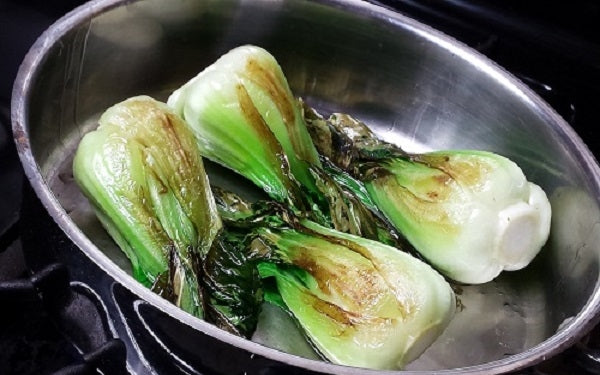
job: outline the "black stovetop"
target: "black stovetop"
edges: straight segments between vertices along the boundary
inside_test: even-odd
[[[600,3],[594,0],[572,0],[568,3],[539,0],[521,1],[517,0],[381,0],[374,2],[397,10],[432,26],[460,40],[491,58],[525,82],[562,115],[573,127],[596,156],[600,156],[600,141],[595,137],[597,110],[600,106]],[[35,39],[55,20],[84,1],[78,0],[0,0],[0,156],[0,283],[16,279],[30,279],[21,248],[19,227],[28,225],[19,221],[21,193],[25,182],[12,141],[10,130],[9,109],[12,84],[20,62]],[[55,319],[44,311],[44,307],[34,293],[7,294],[0,285],[0,374],[48,374],[57,372],[77,374],[97,372],[87,369],[73,373],[73,363],[83,363],[82,357],[54,324]],[[571,349],[561,355],[526,371],[522,374],[558,374],[587,373],[580,364],[585,364],[586,353]],[[600,333],[592,332],[587,343],[589,347],[598,347],[595,343],[600,340]]]

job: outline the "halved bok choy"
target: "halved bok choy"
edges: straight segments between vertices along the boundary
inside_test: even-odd
[[[300,209],[312,209],[307,196],[316,192],[315,182],[309,171],[310,166],[320,164],[317,152],[303,122],[302,113],[275,58],[265,50],[254,46],[241,46],[225,54],[191,80],[172,93],[167,103],[190,125],[202,154],[206,157],[240,173],[262,188],[275,200],[288,203]]]
[[[444,330],[454,315],[456,300],[452,289],[446,280],[430,266],[408,254],[379,242],[340,232],[298,217],[281,205],[273,202],[259,202],[252,205],[244,205],[243,213],[232,215],[227,202],[240,202],[237,198],[231,199],[232,194],[220,192],[216,197],[227,230],[243,229],[249,233],[244,240],[262,278],[265,299],[288,312],[303,330],[311,343],[324,358],[334,363],[352,366],[381,369],[398,369],[419,356]]]
[[[154,285],[158,292],[172,300],[178,306],[196,316],[203,317],[202,299],[197,274],[197,266],[210,248],[222,225],[194,138],[187,126],[167,105],[145,96],[128,99],[109,108],[100,118],[98,128],[84,136],[79,145],[73,163],[74,177],[84,194],[89,199],[101,223],[131,261],[134,277],[146,286]]]
[[[483,283],[491,280],[504,270],[518,270],[529,264],[538,253],[548,238],[550,228],[551,208],[545,193],[539,186],[528,181],[520,167],[507,158],[487,151],[463,150],[438,151],[420,154],[409,154],[396,146],[379,140],[365,124],[345,114],[337,113],[326,119],[305,105],[306,116],[309,128],[318,150],[337,166],[363,183],[370,197],[389,220],[410,242],[425,259],[450,278],[463,283]]]

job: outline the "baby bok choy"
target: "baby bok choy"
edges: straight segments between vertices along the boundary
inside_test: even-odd
[[[336,167],[325,161],[321,161],[307,130],[300,103],[294,98],[281,69],[275,58],[264,49],[253,46],[243,46],[231,50],[172,94],[167,102],[191,127],[202,155],[243,175],[267,192],[274,200],[287,204],[294,208],[296,214],[302,214],[324,225],[343,231],[393,244],[398,243],[398,235],[372,202],[363,200],[369,195],[349,176],[339,179],[332,178],[330,170]]]
[[[206,157],[230,168],[246,177],[262,188],[274,199],[281,202],[287,202],[300,209],[312,209],[311,205],[307,203],[305,195],[316,192],[315,182],[309,171],[309,165],[320,165],[318,155],[304,124],[301,111],[276,60],[266,50],[253,46],[241,46],[227,53],[172,94],[167,103],[190,125],[202,154]],[[306,193],[299,191],[301,186]]]
[[[371,198],[395,227],[410,241],[417,251],[440,271],[454,280],[465,283],[483,283],[491,280],[504,270],[518,270],[530,263],[547,240],[550,227],[551,208],[546,195],[540,187],[528,181],[519,167],[509,159],[490,152],[467,150],[443,151],[418,154],[410,154],[393,145],[381,141],[362,123],[345,114],[334,114],[326,120],[313,110],[305,106],[309,128],[318,149],[335,164],[363,183]]]
[[[221,227],[221,222],[194,138],[184,122],[165,104],[148,97],[141,96],[126,100],[108,109],[100,118],[98,128],[84,136],[78,147],[73,164],[74,177],[86,197],[90,200],[101,223],[131,261],[134,277],[146,286],[154,285],[158,291],[172,299],[178,306],[196,316],[203,317],[202,300],[197,274],[199,259],[207,253]]]
[[[406,253],[381,243],[327,228],[308,220],[295,217],[290,211],[273,202],[258,202],[251,206],[244,205],[243,214],[232,215],[227,202],[239,202],[239,199],[221,199],[217,193],[217,200],[226,228],[245,228],[250,234],[244,238],[249,253],[255,254],[259,274],[264,280],[264,296],[267,301],[285,310],[295,319],[317,351],[326,359],[336,364],[381,369],[397,369],[419,356],[444,330],[454,314],[456,303],[454,293],[445,279],[428,265]]]

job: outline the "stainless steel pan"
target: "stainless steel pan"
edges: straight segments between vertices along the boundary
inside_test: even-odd
[[[501,153],[521,165],[529,179],[542,186],[551,198],[553,213],[551,238],[534,263],[522,271],[503,274],[493,282],[479,286],[464,286],[460,297],[464,306],[447,330],[425,354],[405,370],[410,374],[442,369],[451,374],[504,373],[537,363],[569,347],[597,322],[599,306],[600,174],[593,156],[570,127],[552,109],[522,83],[484,57],[456,41],[416,21],[366,2],[334,0],[305,1],[159,0],[138,1],[110,0],[93,1],[65,16],[41,36],[23,62],[13,92],[12,112],[14,136],[25,171],[39,198],[68,237],[111,277],[148,303],[189,326],[225,344],[293,367],[328,373],[351,374],[372,372],[323,363],[295,346],[290,354],[269,347],[285,348],[287,335],[272,331],[264,318],[254,342],[235,337],[187,314],[142,287],[128,274],[128,262],[100,227],[70,176],[72,154],[83,134],[93,128],[98,115],[111,105],[132,95],[146,94],[165,100],[169,93],[232,47],[251,42],[270,50],[280,62],[295,93],[325,112],[333,110],[348,112],[372,125],[380,135],[411,150],[459,148],[485,149]],[[237,185],[240,179],[214,167],[210,172],[215,181]]]

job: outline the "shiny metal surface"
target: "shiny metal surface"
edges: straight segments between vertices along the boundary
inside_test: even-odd
[[[505,273],[493,282],[479,286],[464,286],[461,295],[462,308],[448,329],[421,358],[408,366],[406,373],[422,373],[440,368],[456,374],[501,373],[516,370],[540,361],[576,342],[598,319],[600,296],[598,291],[600,232],[600,171],[591,153],[563,120],[528,88],[490,61],[452,39],[410,19],[365,2],[334,0],[306,1],[158,0],[132,1],[94,1],[70,13],[42,35],[23,62],[13,93],[12,114],[14,135],[25,170],[38,196],[66,234],[96,263],[135,294],[194,329],[270,359],[321,372],[351,375],[360,371],[301,357],[310,355],[304,351],[290,355],[226,333],[175,308],[134,281],[128,274],[128,262],[102,231],[70,177],[70,158],[81,136],[95,125],[95,119],[105,108],[132,95],[147,94],[165,100],[168,94],[232,47],[248,43],[265,47],[277,57],[295,93],[323,111],[345,111],[372,125],[381,136],[413,151],[448,148],[475,148],[498,152],[520,164],[529,179],[543,187],[551,199],[553,210],[551,238],[537,259],[524,271]],[[255,340],[279,348],[291,347],[286,340],[264,327]],[[237,183],[235,179],[215,168],[211,178]]]

